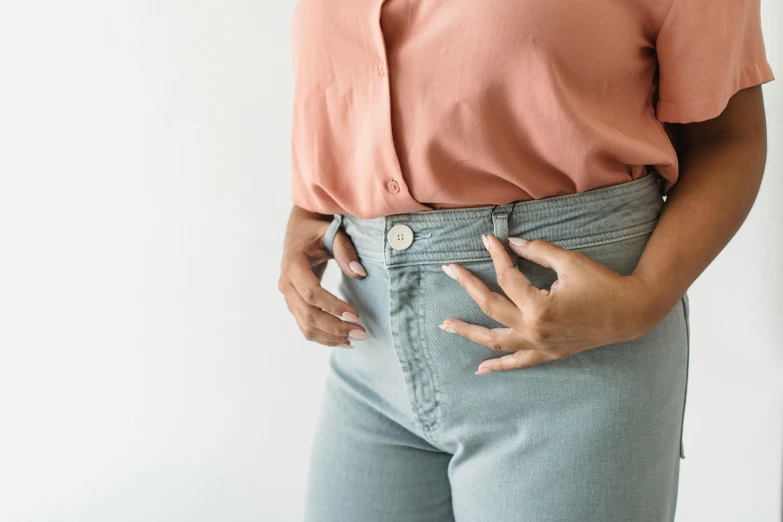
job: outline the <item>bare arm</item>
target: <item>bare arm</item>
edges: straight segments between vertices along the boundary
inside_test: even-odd
[[[758,193],[766,161],[766,124],[761,86],[756,86],[736,92],[720,116],[707,121],[685,124],[667,124],[667,131],[674,141],[679,158],[680,170],[679,179],[669,192],[659,220],[633,275],[647,282],[650,287],[658,290],[652,310],[658,313],[651,320],[656,323],[668,312],[692,283],[717,256],[735,234],[748,215]]]

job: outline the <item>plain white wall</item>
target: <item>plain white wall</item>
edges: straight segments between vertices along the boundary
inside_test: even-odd
[[[276,288],[283,235],[289,209],[289,141],[292,80],[288,29],[294,2],[164,0],[41,2],[5,2],[0,6],[0,520],[10,522],[299,521],[309,449],[329,348],[304,341]],[[739,234],[691,289],[692,350],[678,521],[779,522],[783,487],[783,232],[783,175],[783,45],[778,29],[783,16],[780,0],[762,0],[769,60],[780,79],[765,86],[771,144],[766,175],[757,203]],[[332,263],[323,283],[333,291],[339,273]]]

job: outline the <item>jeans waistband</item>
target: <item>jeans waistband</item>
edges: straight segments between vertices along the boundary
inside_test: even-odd
[[[442,209],[395,214],[374,218],[362,218],[349,214],[336,214],[324,240],[329,249],[337,228],[341,227],[348,234],[361,259],[379,263],[389,267],[423,264],[491,260],[490,255],[482,245],[481,234],[491,234],[499,238],[513,258],[519,257],[508,248],[508,236],[517,236],[528,240],[543,239],[567,248],[582,248],[649,233],[653,230],[664,204],[662,193],[662,177],[650,166],[646,175],[633,181],[579,193],[534,200],[520,201],[507,204],[453,209]],[[408,236],[406,249],[395,248],[389,237],[390,230],[399,223],[409,228],[402,227]]]

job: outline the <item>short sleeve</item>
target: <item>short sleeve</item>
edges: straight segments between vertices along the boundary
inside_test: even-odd
[[[730,98],[739,90],[771,81],[775,79],[767,59],[761,27],[760,0],[672,0],[656,38],[656,49],[658,61],[658,74],[656,116],[660,121],[682,123],[708,120],[718,116],[726,107]]]

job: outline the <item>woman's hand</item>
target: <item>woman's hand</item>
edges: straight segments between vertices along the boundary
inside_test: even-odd
[[[496,350],[516,352],[482,362],[476,374],[527,367],[568,356],[584,350],[639,337],[655,326],[668,312],[658,303],[654,289],[637,277],[620,275],[578,251],[565,249],[543,240],[526,241],[520,238],[509,238],[509,247],[523,257],[557,272],[558,278],[548,291],[534,286],[515,265],[497,237],[489,235],[482,238],[492,257],[498,283],[508,297],[492,291],[477,277],[459,264],[443,265],[444,271],[462,285],[484,313],[508,327],[490,329],[448,317],[440,327]]]
[[[369,337],[363,327],[356,323],[360,320],[356,309],[323,288],[320,283],[327,263],[332,257],[324,245],[324,235],[332,216],[325,216],[294,206],[289,219],[284,245],[278,289],[283,294],[287,304],[305,338],[325,345],[351,348],[350,340],[362,340]],[[334,258],[343,273],[352,278],[363,278],[366,273],[350,240],[343,230],[338,230],[333,242]]]

